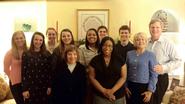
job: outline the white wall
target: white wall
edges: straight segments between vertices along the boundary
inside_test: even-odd
[[[12,35],[15,30],[15,19],[23,19],[30,18],[30,17],[35,19],[37,24],[37,31],[41,31],[41,32],[45,33],[45,30],[47,25],[46,18],[47,20],[46,14],[47,16],[46,7],[46,2],[42,1],[43,2],[39,1],[41,2],[0,2],[0,73],[2,73],[4,69],[3,68],[3,61],[5,53],[10,49],[11,45],[11,39]],[[29,44],[30,40],[31,36],[32,36],[32,32],[28,32],[30,33],[25,33],[26,35],[27,41]]]

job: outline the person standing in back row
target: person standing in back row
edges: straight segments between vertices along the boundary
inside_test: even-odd
[[[103,26],[99,26],[97,30],[100,41],[100,43],[102,39],[106,36],[108,36],[108,31],[107,27],[102,25]]]
[[[126,55],[128,51],[133,50],[135,49],[133,44],[129,41],[130,35],[130,28],[126,25],[124,25],[120,27],[119,30],[119,34],[120,38],[118,42],[115,47],[115,52],[116,50],[117,56],[118,54],[120,58],[125,61],[126,59]]]
[[[152,19],[149,24],[149,29],[151,36],[151,38],[149,38],[147,49],[148,50],[152,51],[156,56],[158,64],[158,65],[155,66],[153,70],[157,73],[159,74],[158,79],[157,85],[156,86],[156,90],[153,94],[153,96],[151,100],[151,104],[161,104],[163,97],[168,87],[169,81],[168,77],[168,73],[173,70],[178,68],[179,65],[180,67],[181,61],[181,60],[176,51],[174,45],[172,44],[166,39],[162,37],[161,36],[163,28],[163,24],[161,20],[159,19]]]

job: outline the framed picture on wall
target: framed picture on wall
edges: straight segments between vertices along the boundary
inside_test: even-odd
[[[108,29],[109,23],[109,9],[77,9],[77,26],[78,30],[77,28],[78,34],[78,41],[84,41],[85,39],[86,33],[88,29],[93,28],[97,29],[99,26],[103,25],[107,27]]]

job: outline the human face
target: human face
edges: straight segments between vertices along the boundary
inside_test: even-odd
[[[98,39],[95,31],[91,30],[89,32],[88,30],[87,37],[87,41],[91,44],[95,44],[97,40]]]
[[[102,50],[105,57],[106,56],[110,56],[113,50],[113,45],[112,41],[108,40],[103,44]]]
[[[26,42],[25,39],[24,35],[21,33],[17,33],[14,38],[14,43],[15,41],[16,46],[20,48],[24,46],[25,42]]]
[[[101,28],[101,30],[100,28],[98,32],[99,38],[101,41],[106,35],[107,37],[107,32],[105,28]]]
[[[154,41],[159,39],[160,36],[162,32],[162,27],[160,22],[156,22],[152,24],[151,24],[149,28],[152,40],[154,40]]]
[[[75,64],[77,61],[77,52],[75,51],[71,51],[67,52],[67,63],[70,64]]]
[[[55,41],[57,36],[55,35],[57,35],[55,31],[50,29],[50,31],[49,29],[47,33],[48,41]]]
[[[66,31],[62,32],[62,40],[65,45],[69,45],[70,44],[72,40],[72,36],[71,36],[70,32],[64,32]]]
[[[35,52],[36,51],[40,51],[40,49],[43,43],[43,37],[39,35],[36,34],[34,37],[33,42]]]
[[[125,42],[129,40],[129,31],[127,30],[120,30],[119,35],[120,33],[120,40],[121,42]]]
[[[135,43],[135,45],[137,49],[145,49],[147,42],[147,41],[146,37],[145,37],[141,35],[140,35],[136,38]]]

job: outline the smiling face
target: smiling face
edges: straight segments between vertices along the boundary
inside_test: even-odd
[[[69,45],[72,41],[72,34],[70,32],[64,31],[63,33],[62,31],[62,35],[61,39],[65,45]]]
[[[75,64],[77,61],[77,56],[78,56],[76,51],[74,50],[72,51],[68,51],[67,54],[67,63],[70,64]]]
[[[55,30],[49,29],[47,32],[46,36],[48,37],[48,41],[55,41],[57,37],[57,34]]]
[[[150,24],[149,28],[152,40],[154,40],[154,41],[159,39],[163,29],[162,26],[163,25],[159,22],[155,22],[151,24]]]
[[[43,37],[39,35],[36,34],[33,39],[34,50],[36,51],[40,51],[41,47],[43,43]]]
[[[119,32],[120,38],[121,43],[122,42],[126,42],[129,41],[129,35],[130,35],[128,30],[120,30]]]
[[[26,43],[26,41],[23,33],[21,32],[17,32],[13,38],[14,44],[15,42],[16,47],[20,48],[24,47],[24,46]]]
[[[106,56],[110,56],[113,50],[113,45],[112,41],[108,40],[103,44],[102,49],[102,51],[105,57]]]
[[[98,31],[99,39],[102,40],[106,35],[107,37],[107,33],[108,34],[106,29],[104,28],[100,28]]]
[[[87,40],[89,43],[90,44],[95,44],[98,38],[95,31],[91,30],[89,30],[87,34]]]
[[[145,34],[143,33],[137,33],[134,38],[134,44],[137,49],[145,49],[145,48],[147,44],[147,38]]]

